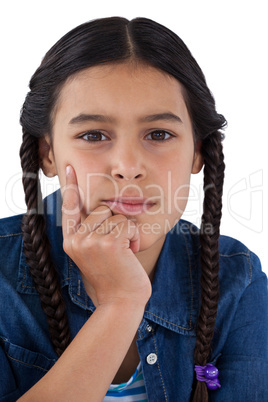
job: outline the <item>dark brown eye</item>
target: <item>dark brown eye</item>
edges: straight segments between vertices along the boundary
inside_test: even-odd
[[[155,141],[161,141],[168,140],[168,139],[173,136],[167,132],[163,130],[158,130],[160,131],[154,131],[149,134],[148,135],[147,137],[151,136],[150,137],[152,138],[148,138]]]
[[[107,137],[105,135],[98,131],[94,131],[90,132],[87,132],[85,133],[80,137],[89,142],[94,142],[103,141],[107,140]]]

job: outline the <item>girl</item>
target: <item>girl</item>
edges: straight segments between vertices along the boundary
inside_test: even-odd
[[[224,167],[222,148],[224,117],[216,112],[214,100],[207,86],[202,72],[183,42],[166,28],[148,19],[107,18],[89,22],[76,28],[59,40],[46,55],[30,82],[30,88],[21,113],[23,140],[20,152],[27,210],[25,215],[2,220],[0,228],[1,253],[0,378],[0,401],[112,401],[120,398],[124,401],[233,401],[258,401],[267,399],[267,285],[257,257],[238,241],[219,235]],[[200,230],[180,218],[186,206],[191,173],[198,173],[204,164],[204,211]],[[58,175],[61,189],[42,202],[38,176],[39,167],[48,176]]]

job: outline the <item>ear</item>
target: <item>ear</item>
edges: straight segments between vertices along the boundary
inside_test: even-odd
[[[39,165],[43,172],[47,177],[53,177],[57,175],[57,171],[53,152],[50,139],[48,135],[39,139]]]
[[[196,174],[200,172],[204,164],[203,156],[202,155],[201,151],[202,145],[202,141],[198,141],[196,144],[194,157],[192,169],[192,174]]]

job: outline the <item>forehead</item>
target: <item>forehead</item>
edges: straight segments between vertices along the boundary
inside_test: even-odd
[[[81,71],[69,78],[63,86],[60,94],[55,112],[61,112],[68,113],[69,110],[72,114],[84,112],[105,113],[116,113],[116,111],[127,111],[132,114],[145,112],[152,113],[168,110],[175,112],[179,110],[185,112],[186,108],[183,95],[183,87],[175,78],[164,72],[148,65],[127,62],[129,63],[110,64],[91,67]]]

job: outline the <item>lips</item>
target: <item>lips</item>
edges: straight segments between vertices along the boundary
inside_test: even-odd
[[[114,212],[127,215],[135,215],[143,213],[155,205],[156,204],[147,199],[138,197],[120,197],[122,198],[117,198],[108,200],[104,200],[104,203]]]

